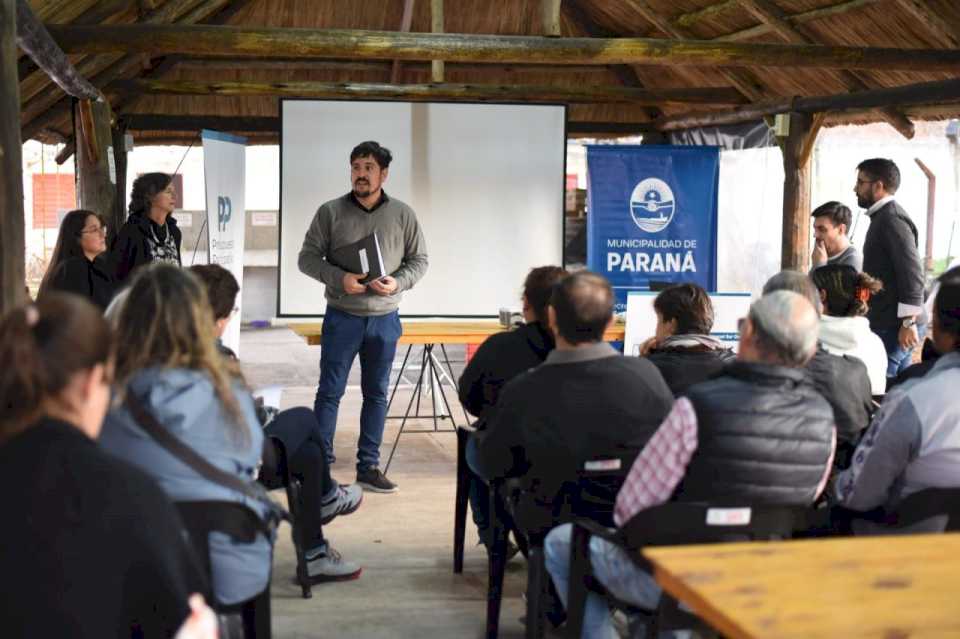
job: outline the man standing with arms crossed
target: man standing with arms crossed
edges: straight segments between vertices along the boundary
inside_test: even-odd
[[[857,180],[854,190],[860,207],[864,208],[871,221],[863,246],[863,271],[882,281],[884,289],[870,299],[868,316],[871,330],[882,338],[888,356],[887,378],[891,378],[910,365],[912,351],[920,341],[917,324],[923,311],[924,278],[918,251],[918,230],[906,212],[893,198],[900,185],[900,172],[893,160],[876,158],[863,161],[857,167]]]
[[[373,492],[393,493],[398,487],[379,470],[379,455],[386,415],[389,376],[402,328],[397,311],[402,292],[411,288],[426,272],[428,262],[425,241],[413,210],[407,204],[387,196],[383,189],[392,157],[390,151],[373,141],[366,141],[354,148],[350,155],[352,191],[320,206],[305,237],[298,259],[299,270],[324,284],[327,307],[322,329],[320,375],[314,408],[327,451],[332,455],[338,410],[354,358],[360,354],[362,401],[357,459],[357,483]],[[336,249],[363,239],[375,231],[378,239],[386,276],[366,284],[360,282],[366,275],[347,272],[328,259]]]

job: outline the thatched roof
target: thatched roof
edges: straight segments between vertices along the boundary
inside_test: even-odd
[[[830,45],[924,49],[955,49],[960,43],[960,2],[948,0],[566,0],[561,4],[561,37],[640,37],[787,44],[812,43]],[[178,54],[155,56],[139,54],[70,54],[70,59],[80,72],[106,93],[117,117],[139,114],[259,118],[250,130],[233,129],[257,142],[276,142],[269,120],[278,116],[277,96],[137,95],[114,90],[116,80],[142,78],[175,81],[221,82],[228,81],[261,82],[391,83],[394,64],[389,60],[252,59],[195,57]],[[706,87],[737,88],[750,103],[797,96],[822,96],[960,77],[958,71],[891,71],[761,67],[741,68],[645,65],[547,65],[447,63],[444,82],[487,85],[534,85],[571,88],[632,86],[659,89]],[[219,0],[30,0],[34,12],[47,24],[127,24],[139,22],[324,29],[401,30],[405,0]],[[446,33],[543,36],[542,0],[446,0],[444,26]],[[72,137],[69,99],[24,57],[20,59],[21,120],[24,136],[51,142]],[[730,105],[676,104],[639,105],[622,102],[601,104],[573,103],[568,114],[571,123],[639,123],[686,112],[731,109]],[[195,137],[195,129],[186,130],[132,130],[139,142],[187,142]],[[900,113],[912,119],[954,118],[960,111],[958,104],[906,107]],[[396,84],[428,84],[431,80],[430,62],[403,62]],[[414,1],[410,32],[431,31],[430,0]],[[828,123],[877,121],[886,118],[878,110],[831,114]],[[776,30],[763,23],[755,7],[774,12]]]

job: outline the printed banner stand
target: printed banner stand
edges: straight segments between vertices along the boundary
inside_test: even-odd
[[[246,138],[204,129],[201,133],[203,144],[208,240],[208,263],[221,265],[232,273],[239,283],[241,290],[234,307],[241,308],[243,284],[243,265],[245,234],[245,161]],[[222,338],[223,343],[239,356],[240,312],[234,312]]]
[[[657,319],[653,303],[658,293],[651,291],[629,291],[627,295],[624,354],[638,356],[642,342],[655,335]],[[738,346],[739,336],[738,320],[747,316],[752,300],[751,293],[709,293],[714,312],[714,322],[711,335],[736,351]]]
[[[588,180],[587,267],[606,276],[614,287],[617,299],[617,313],[626,311],[627,291],[654,289],[669,283],[696,283],[708,291],[716,291],[717,233],[717,199],[719,179],[719,148],[702,146],[608,145],[589,145],[587,149]]]

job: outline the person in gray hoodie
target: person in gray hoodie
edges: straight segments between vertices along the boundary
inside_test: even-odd
[[[261,458],[263,435],[251,396],[236,365],[217,352],[212,312],[202,285],[192,274],[175,266],[160,264],[145,267],[136,275],[117,319],[116,342],[115,401],[105,420],[100,439],[102,448],[144,471],[156,481],[172,501],[227,501],[245,504],[265,520],[270,516],[270,505],[205,478],[154,440],[128,410],[124,399],[129,393],[158,423],[211,464],[245,482],[254,481]],[[250,543],[236,542],[224,533],[213,532],[209,538],[213,592],[217,605],[230,606],[252,599],[264,591],[269,584],[273,541],[260,531]]]
[[[384,493],[394,493],[398,487],[379,470],[379,456],[386,415],[389,374],[402,330],[397,309],[403,292],[413,287],[424,276],[428,264],[425,240],[412,208],[399,200],[388,197],[382,186],[387,178],[392,156],[389,150],[370,140],[354,148],[350,155],[352,191],[320,206],[305,237],[298,259],[298,267],[305,274],[324,283],[327,306],[322,327],[320,373],[314,408],[331,464],[339,403],[344,393],[353,360],[360,354],[362,401],[357,459],[357,483],[367,490]],[[330,258],[335,250],[366,238],[374,232],[377,238],[386,275],[366,283],[361,282],[367,274],[349,272]]]

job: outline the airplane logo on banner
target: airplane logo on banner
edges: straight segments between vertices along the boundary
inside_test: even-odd
[[[651,233],[657,233],[667,228],[675,214],[675,201],[673,191],[667,183],[658,178],[646,178],[638,183],[631,194],[630,203],[630,210],[633,220],[641,230]]]

